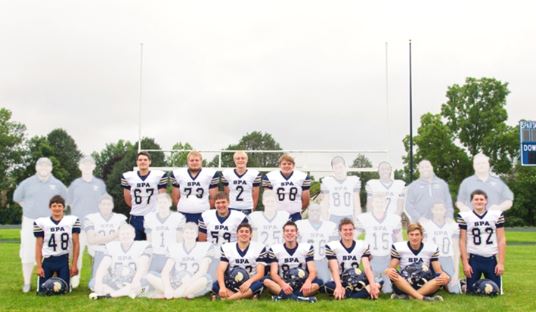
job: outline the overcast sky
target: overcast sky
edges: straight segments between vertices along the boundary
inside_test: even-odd
[[[509,83],[508,112],[511,125],[522,119],[536,119],[535,71],[536,39],[535,4],[531,1],[230,1],[72,1],[22,1],[0,0],[0,105],[13,111],[13,119],[27,125],[28,135],[44,135],[58,127],[68,130],[84,153],[101,150],[106,144],[122,139],[137,141],[138,124],[140,42],[144,42],[142,135],[152,137],[167,150],[177,141],[189,142],[199,149],[218,149],[237,142],[243,134],[256,130],[269,132],[285,149],[386,149],[390,154],[383,156],[398,166],[403,152],[402,137],[408,133],[408,38],[413,42],[413,88],[415,130],[420,114],[439,111],[448,85],[464,82],[465,77],[493,77]],[[386,102],[386,41],[388,45],[388,106]]]

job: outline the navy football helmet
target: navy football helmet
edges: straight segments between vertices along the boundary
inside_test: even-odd
[[[224,282],[226,287],[234,291],[239,291],[239,287],[246,281],[250,278],[247,270],[241,267],[236,266],[229,270],[225,276]]]
[[[342,273],[341,278],[342,283],[345,289],[352,291],[359,291],[363,289],[368,283],[368,281],[364,273],[358,268],[348,268]]]
[[[64,294],[68,292],[68,285],[65,280],[62,279],[58,277],[51,277],[42,284],[40,290],[39,289],[39,294],[50,296],[53,295],[59,295]]]
[[[297,267],[288,270],[284,272],[283,277],[283,278],[287,284],[288,283],[293,289],[294,290],[299,290],[303,285],[308,276],[308,272],[303,269],[299,267]]]
[[[483,279],[476,281],[473,285],[473,290],[475,294],[485,296],[495,296],[500,294],[500,289],[496,283],[489,279]]]
[[[427,282],[434,278],[434,274],[432,270],[426,265],[421,262],[413,263],[407,266],[401,271],[400,275],[404,278],[414,287],[419,288],[423,286]]]

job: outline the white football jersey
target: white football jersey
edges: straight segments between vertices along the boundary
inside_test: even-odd
[[[247,169],[245,173],[241,175],[238,175],[235,169],[225,169],[222,173],[222,181],[225,187],[229,187],[229,196],[230,202],[229,207],[231,208],[243,210],[249,210],[253,209],[253,200],[252,193],[254,187],[259,187],[261,183],[261,177],[258,170],[252,169]]]
[[[152,170],[145,176],[140,176],[139,171],[134,171],[126,172],[122,175],[121,182],[121,186],[125,189],[130,190],[132,200],[130,215],[143,216],[156,209],[156,198],[160,189],[167,187],[168,179],[165,172],[160,170]]]
[[[368,181],[365,187],[368,197],[372,196],[378,193],[382,193],[386,194],[386,209],[387,213],[397,214],[398,210],[398,203],[400,198],[404,198],[405,192],[405,182],[401,180],[395,180],[389,184],[385,184],[378,179],[373,179]]]
[[[422,219],[420,223],[424,229],[424,237],[425,241],[431,242],[438,246],[440,254],[438,255],[441,257],[450,257],[454,256],[454,248],[459,248],[453,243],[455,238],[459,237],[459,228],[457,223],[451,219],[448,219],[448,222],[440,226],[435,223],[431,220],[427,219]]]
[[[183,228],[186,222],[186,218],[181,214],[177,212],[171,212],[165,219],[161,219],[156,211],[145,216],[144,223],[145,232],[151,236],[151,244],[153,249],[153,253],[158,254],[166,254],[168,245],[173,243],[177,243],[177,232],[182,231]]]
[[[181,168],[171,171],[170,179],[173,186],[179,188],[180,194],[180,198],[177,207],[177,211],[187,213],[202,213],[210,208],[209,195],[209,190],[218,186],[219,180],[219,174],[215,169],[209,168],[203,168],[198,172],[196,176],[192,176],[188,168]]]
[[[370,213],[364,213],[357,216],[357,222],[356,227],[359,231],[363,231],[365,234],[365,240],[370,246],[370,252],[372,256],[388,256],[390,253],[390,247],[394,241],[394,237],[400,232],[402,227],[401,222],[401,217],[394,214],[386,214],[384,218],[380,220],[376,219],[373,214],[369,212]]]
[[[284,241],[282,235],[282,229],[285,223],[289,221],[290,215],[285,211],[277,211],[275,215],[271,220],[267,218],[262,211],[255,211],[248,216],[249,222],[253,230],[256,234],[255,239],[262,244],[269,247],[275,244],[282,244]]]
[[[257,242],[252,241],[249,245],[245,250],[240,250],[237,242],[226,243],[221,246],[221,254],[220,261],[229,262],[229,269],[236,267],[240,267],[248,271],[250,277],[258,273],[257,272],[256,268],[258,264],[266,265],[266,259],[267,253],[265,247],[261,244]]]
[[[467,231],[467,251],[469,254],[473,254],[485,257],[490,257],[498,253],[497,236],[496,230],[499,228],[504,227],[505,223],[504,212],[497,210],[487,210],[482,216],[473,211],[468,211],[460,212],[457,219],[460,229]]]
[[[278,169],[269,173],[263,177],[263,186],[270,189],[273,189],[277,196],[276,206],[278,210],[286,211],[290,214],[299,213],[302,211],[302,201],[301,197],[303,191],[309,190],[311,183],[309,176],[305,173],[297,170],[294,170],[289,177],[285,177]]]
[[[59,256],[67,254],[70,252],[72,243],[72,233],[80,233],[81,227],[79,219],[75,216],[65,216],[58,222],[54,221],[51,217],[43,217],[37,218],[34,222],[34,237],[43,237],[43,241],[42,254],[45,259],[52,256]]]
[[[193,275],[197,274],[199,270],[202,260],[208,257],[212,263],[217,256],[217,251],[211,243],[207,242],[196,242],[194,246],[189,250],[187,250],[184,243],[174,244],[170,244],[168,247],[169,252],[168,257],[174,260],[175,264],[174,268],[175,272],[187,271]]]
[[[363,257],[370,258],[371,256],[369,249],[369,245],[365,241],[359,240],[354,240],[352,246],[348,249],[344,246],[340,240],[339,240],[329,242],[325,247],[326,253],[326,258],[329,260],[337,260],[339,267],[339,274],[342,274],[346,269],[351,268],[359,268],[360,262]]]
[[[106,249],[105,256],[110,257],[111,259],[110,274],[110,281],[131,282],[136,272],[137,268],[136,263],[141,256],[146,256],[150,257],[152,253],[149,242],[145,241],[133,241],[129,248],[125,250],[123,248],[120,241],[113,241],[106,244]]]
[[[199,231],[207,234],[207,241],[212,243],[220,247],[223,243],[236,241],[236,230],[240,224],[247,221],[246,215],[239,211],[229,210],[229,214],[225,217],[221,217],[217,214],[217,210],[212,209],[204,212],[199,220]]]
[[[355,193],[360,191],[361,185],[359,177],[355,176],[347,176],[345,180],[341,181],[332,176],[327,176],[322,179],[320,189],[323,194],[329,197],[329,206],[328,211],[329,215],[340,216],[346,216],[354,214]]]
[[[306,243],[310,244],[314,246],[315,253],[314,260],[322,260],[325,256],[325,247],[327,243],[337,238],[338,236],[338,231],[337,226],[334,222],[328,221],[322,221],[318,224],[313,224],[308,219],[295,221],[297,226],[299,235],[298,239],[300,243]]]
[[[397,242],[392,245],[391,254],[391,258],[395,258],[400,260],[400,269],[404,269],[405,267],[412,264],[421,262],[431,268],[431,261],[438,261],[439,253],[438,247],[434,244],[430,243],[421,243],[421,248],[417,250],[411,249],[409,241],[400,241],[402,242]]]
[[[283,244],[279,244],[273,245],[270,249],[268,253],[268,258],[270,263],[277,262],[279,269],[278,273],[282,277],[284,272],[290,269],[298,267],[308,271],[307,262],[314,261],[314,250],[313,245],[305,243],[299,243],[295,249],[289,249]]]
[[[93,230],[98,234],[104,236],[113,236],[118,230],[121,225],[126,223],[126,216],[122,214],[116,213],[112,213],[107,220],[99,212],[87,215],[84,224],[84,228],[85,232]],[[105,252],[105,245],[88,245],[88,249],[91,255],[96,251]]]

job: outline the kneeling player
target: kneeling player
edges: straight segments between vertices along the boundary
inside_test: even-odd
[[[241,223],[237,229],[237,242],[233,242],[222,245],[220,263],[217,269],[217,273],[218,281],[213,284],[213,292],[219,295],[220,298],[226,300],[234,300],[253,297],[259,295],[263,288],[264,270],[266,263],[266,250],[262,244],[251,241],[252,235],[252,229],[250,225],[246,223]],[[236,276],[230,274],[236,268],[244,269],[243,274]]]
[[[128,296],[134,299],[141,291],[141,279],[147,272],[151,255],[150,244],[146,241],[134,241],[136,233],[133,225],[125,224],[119,228],[119,241],[113,241],[107,244],[105,255],[100,264],[96,272],[95,281],[95,292],[90,294],[90,299]]]
[[[66,285],[66,290],[70,289],[70,276],[78,275],[77,263],[79,255],[79,244],[80,222],[76,216],[64,216],[65,201],[61,196],[57,195],[50,198],[49,207],[51,213],[50,217],[43,217],[39,218],[34,221],[34,235],[36,238],[36,244],[35,249],[38,279],[38,293],[45,291],[42,287],[45,282],[55,275],[65,281]],[[73,258],[71,268],[69,268],[69,254],[71,247],[71,241],[73,248]]]
[[[408,241],[397,242],[393,244],[391,252],[391,261],[389,267],[385,270],[385,274],[389,277],[394,286],[393,289],[394,293],[391,298],[407,299],[409,296],[415,299],[430,301],[443,301],[442,297],[438,295],[434,295],[440,287],[447,285],[449,282],[449,276],[443,272],[440,264],[438,260],[439,255],[439,251],[436,245],[429,243],[423,243],[423,230],[421,225],[417,224],[410,224],[407,229]],[[396,269],[400,264],[400,269],[403,270],[407,267],[416,263],[420,263],[423,267],[427,269],[431,266],[435,276],[433,279],[425,281],[422,285],[415,283],[411,283],[403,277]]]
[[[349,219],[342,219],[339,225],[340,240],[330,242],[326,246],[326,255],[333,280],[324,285],[326,292],[334,296],[335,299],[352,298],[367,298],[378,299],[380,291],[380,285],[374,281],[374,277],[369,260],[370,256],[369,245],[364,241],[354,239],[355,228],[353,222]],[[363,262],[364,277],[359,268],[359,262]]]
[[[307,243],[302,243],[298,244],[297,240],[298,234],[298,228],[294,222],[288,221],[283,227],[283,233],[284,243],[273,245],[268,252],[268,260],[270,263],[270,279],[265,279],[264,284],[274,295],[272,298],[276,301],[284,299],[291,299],[312,302],[316,302],[316,297],[313,296],[319,289],[323,285],[323,281],[317,278],[316,268],[314,260],[314,249],[312,245]],[[296,271],[297,274],[287,274],[292,271]]]

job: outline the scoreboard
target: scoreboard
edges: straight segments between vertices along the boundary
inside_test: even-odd
[[[519,123],[521,150],[521,164],[524,166],[536,166],[536,121],[521,120]]]

